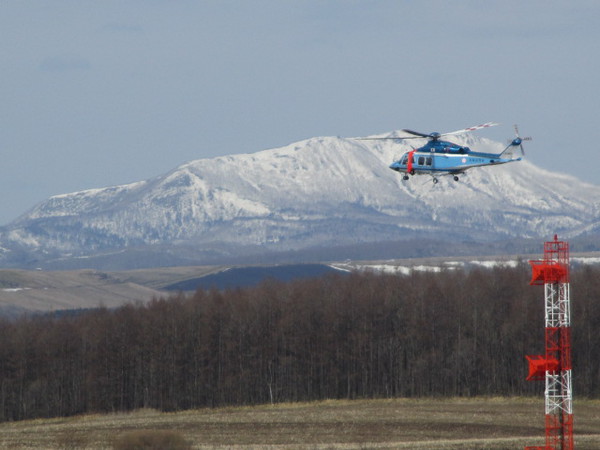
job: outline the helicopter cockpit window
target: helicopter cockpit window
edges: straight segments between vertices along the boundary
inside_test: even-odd
[[[408,161],[408,155],[404,155],[400,163],[400,164],[405,165],[407,165]]]

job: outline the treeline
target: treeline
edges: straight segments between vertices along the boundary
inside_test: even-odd
[[[527,367],[525,355],[543,353],[543,287],[528,287],[530,268],[524,265],[515,268],[413,274],[408,276],[361,273],[284,283],[269,280],[254,288],[223,291],[198,291],[194,295],[157,299],[145,305],[132,305],[113,310],[102,309],[71,316],[29,316],[0,322],[0,421],[95,412],[123,411],[146,407],[169,411],[200,407],[341,398],[409,397],[413,396],[542,395],[543,383],[526,382]],[[600,393],[600,269],[587,267],[572,272],[573,346],[575,396],[599,397]]]

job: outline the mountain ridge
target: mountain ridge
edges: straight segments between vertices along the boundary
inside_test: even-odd
[[[391,141],[362,141],[332,137],[315,137],[274,149],[187,162],[157,177],[124,185],[92,189],[50,197],[0,230],[0,266],[23,265],[65,258],[89,258],[101,254],[155,246],[185,248],[190,255],[197,252],[197,264],[209,253],[235,258],[236,251],[294,252],[313,247],[329,247],[397,240],[424,239],[480,241],[485,242],[513,238],[534,238],[558,233],[567,238],[600,231],[600,186],[582,182],[571,176],[547,171],[525,161],[495,167],[472,169],[457,182],[443,176],[435,186],[426,175],[405,181],[387,166],[411,147]],[[503,144],[472,136],[459,136],[454,139],[457,143],[493,153],[501,153]]]

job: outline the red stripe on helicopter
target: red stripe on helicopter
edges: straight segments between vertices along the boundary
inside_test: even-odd
[[[407,172],[410,173],[412,172],[413,168],[413,164],[414,154],[416,150],[413,150],[408,153]]]

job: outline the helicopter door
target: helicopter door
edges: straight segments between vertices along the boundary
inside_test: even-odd
[[[432,166],[433,162],[433,160],[432,156],[421,156],[423,157],[419,157],[419,165],[425,168],[429,171]]]

